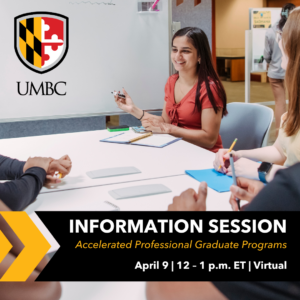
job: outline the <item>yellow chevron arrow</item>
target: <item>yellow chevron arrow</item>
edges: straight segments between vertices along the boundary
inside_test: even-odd
[[[5,236],[1,230],[0,233],[0,246],[1,244],[0,251],[0,264],[12,248],[12,246],[11,244]]]
[[[0,280],[0,281],[13,282],[25,282],[45,255],[51,246],[47,241],[33,222],[27,214],[26,212],[1,212],[1,214],[6,221],[24,245],[24,248],[15,260],[7,271]]]

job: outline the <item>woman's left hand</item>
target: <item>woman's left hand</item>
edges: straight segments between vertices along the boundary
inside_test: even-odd
[[[171,131],[171,124],[169,124],[152,119],[144,119],[146,120],[142,120],[142,126],[148,131],[155,133],[169,134]]]
[[[260,163],[256,162],[253,161],[245,158],[242,158],[240,159],[234,163],[236,177],[242,177],[257,180],[259,180],[258,171],[258,169],[260,165]],[[225,175],[232,176],[232,170],[231,166],[229,166],[228,171]]]

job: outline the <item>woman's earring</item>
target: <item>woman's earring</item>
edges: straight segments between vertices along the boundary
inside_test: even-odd
[[[199,64],[201,64],[201,60],[199,60]]]

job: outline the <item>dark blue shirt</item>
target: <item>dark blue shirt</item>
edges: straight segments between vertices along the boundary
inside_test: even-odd
[[[42,188],[46,178],[46,172],[43,168],[35,167],[28,169],[24,174],[23,169],[25,162],[20,161],[13,159],[0,155],[0,180],[12,180],[4,183],[0,183],[0,199],[12,210],[17,211],[22,210],[34,201]]]

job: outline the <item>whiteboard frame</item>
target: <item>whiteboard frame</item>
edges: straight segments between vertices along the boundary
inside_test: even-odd
[[[52,120],[66,119],[79,118],[91,117],[104,116],[124,115],[128,115],[129,114],[119,110],[120,111],[109,111],[98,113],[76,114],[59,115],[45,116],[26,117],[20,118],[2,118],[0,119],[0,123],[4,123],[23,122],[29,121]],[[169,42],[168,46],[169,52],[170,53],[171,53],[172,30],[172,0],[168,0],[168,22]],[[169,56],[169,76],[173,75],[172,74],[172,64],[170,55]],[[162,111],[162,109],[151,109],[147,110],[144,111],[148,112],[153,112]]]

